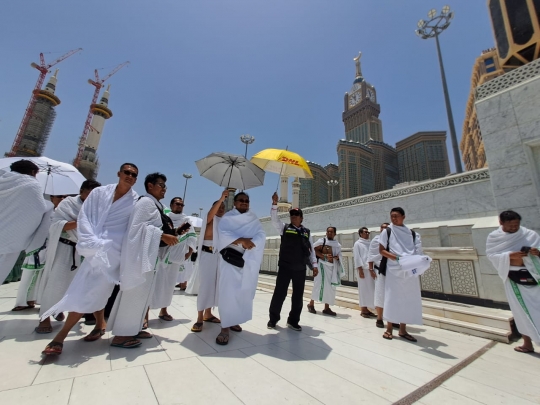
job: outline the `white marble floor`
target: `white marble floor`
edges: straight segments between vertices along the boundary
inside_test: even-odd
[[[202,334],[189,332],[196,315],[195,296],[175,295],[170,313],[176,318],[172,323],[159,320],[155,312],[151,317],[149,330],[155,337],[144,341],[142,347],[130,350],[109,347],[111,337],[107,334],[100,341],[89,343],[80,340],[92,328],[82,324],[68,336],[62,356],[43,359],[40,353],[53,335],[36,335],[33,330],[37,323],[37,309],[12,313],[18,282],[0,286],[0,405],[121,404],[273,404],[382,404],[395,402],[419,388],[486,345],[487,340],[429,327],[412,327],[408,330],[418,338],[418,343],[413,344],[396,337],[391,341],[382,339],[382,330],[375,327],[374,322],[360,317],[358,311],[337,307],[338,318],[302,313],[303,332],[296,332],[286,328],[283,319],[276,330],[267,330],[266,325],[271,294],[258,291],[254,303],[254,319],[243,326],[244,332],[232,333],[229,346],[217,346],[214,341],[220,325],[205,323]],[[430,393],[420,399],[421,404],[523,404],[540,403],[540,356],[515,353],[511,345],[497,344],[492,349]],[[285,319],[290,303],[287,299],[283,313]],[[61,323],[55,322],[55,332]]]

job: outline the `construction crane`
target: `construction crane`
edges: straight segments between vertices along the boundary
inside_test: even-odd
[[[103,83],[116,73],[121,69],[129,64],[131,62],[127,61],[115,67],[108,75],[107,74],[104,78],[100,79],[97,68],[95,71],[95,80],[89,79],[87,82],[95,87],[94,95],[92,100],[84,127],[83,132],[79,140],[78,147],[78,151],[76,156],[73,162],[73,165],[78,168],[83,154],[86,142],[90,128],[91,121],[93,116],[92,106],[96,104],[100,91],[103,86]]]
[[[41,89],[45,78],[50,68],[83,49],[81,48],[70,51],[49,64],[46,64],[43,53],[40,53],[40,63],[39,65],[33,62],[31,64],[32,67],[37,69],[40,73],[29,102],[11,148],[10,152],[6,153],[6,157],[15,157],[27,126],[32,115],[36,100],[36,95]]]

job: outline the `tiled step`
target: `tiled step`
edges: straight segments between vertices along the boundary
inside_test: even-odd
[[[426,325],[491,339],[500,342],[509,343],[512,332],[511,325],[513,318],[510,311],[501,310],[451,302],[428,299],[423,298],[422,302],[423,310],[423,320]],[[336,292],[336,305],[353,309],[359,310],[357,287],[339,286]],[[274,289],[276,276],[259,274],[258,289],[272,293]],[[306,281],[304,293],[304,298],[310,299],[313,286],[313,281]],[[289,285],[288,295],[292,294],[292,289]]]

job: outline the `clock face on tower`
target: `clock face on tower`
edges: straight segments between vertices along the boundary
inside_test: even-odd
[[[356,105],[361,100],[361,96],[360,92],[355,92],[349,96],[349,106],[352,107]]]
[[[371,100],[373,102],[375,102],[375,94],[373,90],[369,88],[368,87],[366,94],[367,98]]]

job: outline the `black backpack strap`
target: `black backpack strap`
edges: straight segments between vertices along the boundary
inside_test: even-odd
[[[413,238],[413,243],[415,243],[416,238],[416,234],[414,230],[411,230]]]
[[[386,230],[388,239],[387,242],[386,250],[389,251],[389,244],[391,232],[391,228],[387,227]]]

